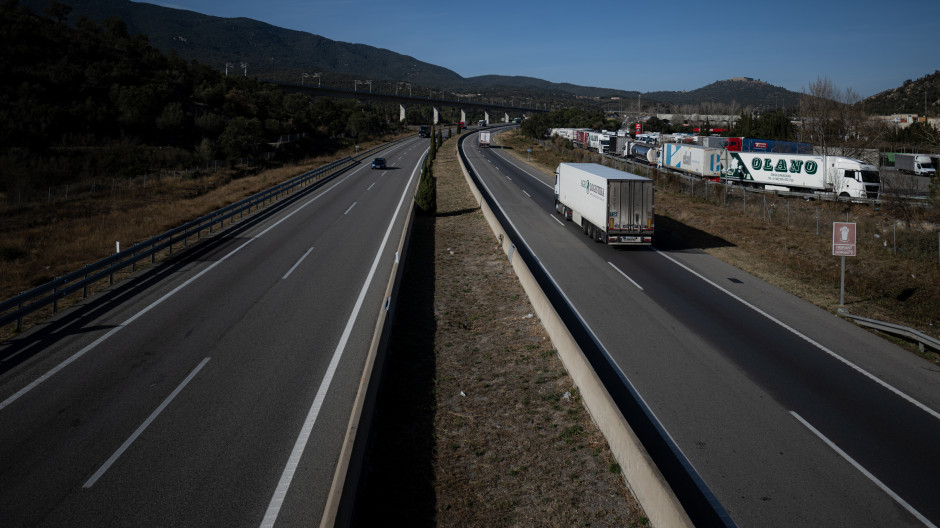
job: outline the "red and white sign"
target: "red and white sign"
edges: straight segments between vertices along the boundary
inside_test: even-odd
[[[635,124],[635,132],[636,134],[640,134],[641,132],[642,126],[639,122]]]
[[[833,222],[833,239],[832,254],[835,256],[856,256],[856,223]]]

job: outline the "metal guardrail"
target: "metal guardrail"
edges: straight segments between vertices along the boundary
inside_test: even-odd
[[[157,254],[166,249],[172,255],[175,245],[187,246],[190,238],[200,239],[204,230],[212,234],[214,229],[224,227],[226,219],[233,223],[235,216],[242,216],[262,207],[269,201],[274,202],[282,195],[288,195],[302,188],[325,183],[329,179],[375,153],[407,138],[403,138],[336,161],[308,172],[182,225],[134,245],[127,249],[48,282],[0,303],[0,328],[15,322],[17,332],[22,331],[22,318],[51,304],[55,314],[58,310],[58,301],[81,290],[82,300],[88,296],[88,286],[107,278],[110,284],[114,284],[114,274],[128,267],[136,271],[136,263],[148,258],[154,263]]]
[[[940,353],[940,341],[917,330],[903,326],[849,314],[845,309],[839,309],[838,314],[843,317],[853,320],[857,324],[895,335],[917,342],[920,352],[924,353],[925,347],[929,347]]]

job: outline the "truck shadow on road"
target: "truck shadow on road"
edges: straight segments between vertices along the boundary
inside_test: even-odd
[[[668,217],[655,215],[655,230],[654,241],[657,249],[668,251],[683,251],[724,247],[734,247],[734,244],[722,238],[703,231]]]

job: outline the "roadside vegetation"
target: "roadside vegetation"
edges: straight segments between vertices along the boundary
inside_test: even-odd
[[[40,16],[10,0],[0,1],[0,217],[0,298],[7,299],[112,254],[118,241],[125,248],[301,173],[411,131],[398,121],[398,106],[367,105],[352,100],[314,99],[300,94],[286,94],[274,86],[160,53],[148,44],[145,35],[129,36],[122,20],[113,17],[100,24],[81,18],[72,26],[65,23],[71,8],[54,0]]]

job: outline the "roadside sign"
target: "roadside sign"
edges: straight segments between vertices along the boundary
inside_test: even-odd
[[[844,222],[833,222],[833,239],[832,254],[835,256],[856,256],[856,224]]]

